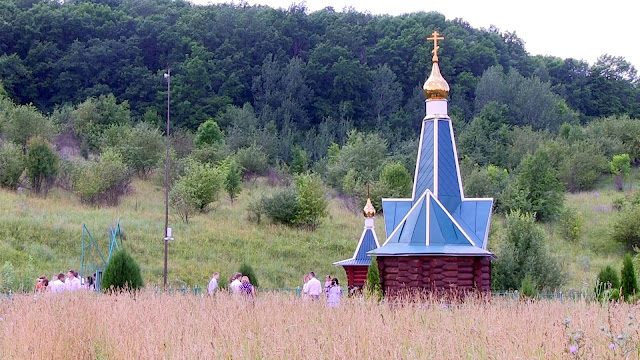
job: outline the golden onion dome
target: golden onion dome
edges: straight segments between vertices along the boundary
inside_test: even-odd
[[[441,74],[438,63],[439,61],[437,52],[439,51],[438,40],[444,40],[444,37],[439,36],[439,32],[434,31],[431,37],[426,40],[434,40],[434,48],[432,52],[434,54],[432,60],[433,63],[430,75],[423,86],[423,91],[427,100],[436,99],[446,99],[450,89],[448,84]]]
[[[371,202],[370,197],[369,199],[368,197],[367,202],[363,210],[363,213],[366,218],[371,218],[375,216],[376,211],[374,207]]]

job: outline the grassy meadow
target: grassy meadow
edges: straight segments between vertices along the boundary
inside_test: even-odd
[[[262,293],[254,300],[235,299],[223,293],[214,297],[156,294],[148,291],[135,295],[105,295],[83,292],[44,295],[37,298],[27,295],[0,301],[0,358],[7,359],[367,359],[638,359],[640,308],[626,304],[608,305],[582,301],[523,301],[495,298],[490,301],[473,299],[457,304],[444,304],[434,298],[413,302],[379,304],[361,299],[344,299],[338,308],[328,308],[324,302],[306,302],[292,295]]]
[[[176,239],[169,247],[169,284],[175,287],[205,285],[214,271],[220,271],[224,282],[244,261],[254,267],[262,287],[298,287],[303,273],[312,270],[320,274],[331,273],[346,283],[344,271],[330,264],[351,256],[363,227],[363,217],[349,210],[339,198],[331,198],[328,217],[316,231],[309,231],[272,224],[265,218],[260,224],[248,222],[246,208],[249,200],[274,190],[263,178],[244,183],[243,191],[233,205],[223,193],[210,212],[193,217],[188,225],[172,214],[169,221]],[[119,219],[126,236],[124,244],[140,264],[147,286],[161,285],[163,268],[164,192],[149,180],[136,180],[118,207],[91,207],[82,205],[75,195],[59,189],[53,190],[46,199],[19,192],[0,189],[0,266],[9,260],[13,265],[17,276],[27,279],[80,268],[82,224],[86,224],[105,255],[108,251],[108,229]],[[560,238],[554,222],[542,224],[549,236],[548,248],[562,263],[567,275],[565,290],[585,291],[591,289],[596,275],[602,266],[609,264],[619,267],[624,248],[611,240],[609,233],[617,213],[611,206],[613,199],[624,194],[614,190],[611,176],[603,176],[595,191],[566,195],[566,205],[575,208],[583,219],[583,234],[577,242],[568,242]],[[503,230],[503,217],[495,214],[489,244],[492,249],[501,241]],[[381,242],[385,239],[382,215],[376,218],[377,232]],[[93,262],[91,258],[84,263],[90,267]],[[631,188],[639,188],[638,180]],[[637,172],[632,178],[638,179]]]

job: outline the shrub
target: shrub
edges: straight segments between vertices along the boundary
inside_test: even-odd
[[[48,190],[55,180],[58,170],[58,156],[49,143],[43,138],[37,137],[29,140],[28,145],[28,151],[26,157],[26,173],[33,190],[37,194],[44,192],[45,196]]]
[[[621,191],[624,186],[624,179],[627,178],[630,172],[630,162],[631,162],[629,154],[619,154],[613,156],[612,160],[609,164],[611,173],[616,175],[616,188]]]
[[[123,249],[115,252],[110,259],[103,274],[101,287],[107,292],[118,290],[135,290],[144,287],[139,265],[128,252]]]
[[[613,199],[612,204],[612,208],[617,211],[620,211],[624,209],[626,204],[627,200],[624,196],[620,196]]]
[[[571,192],[583,191],[592,189],[594,185],[601,175],[607,168],[607,159],[602,149],[597,144],[587,141],[580,141],[567,147],[567,152],[563,154],[559,170],[560,177],[566,185],[567,189]]]
[[[232,203],[240,192],[242,188],[242,170],[237,164],[234,159],[227,159],[221,166],[223,173],[224,178],[223,180],[225,189]]]
[[[138,123],[126,137],[126,142],[120,146],[119,151],[122,153],[124,162],[141,177],[145,178],[153,168],[157,165],[163,154],[164,144],[163,138],[157,129],[146,123]]]
[[[370,297],[376,299],[379,301],[381,300],[383,295],[380,280],[379,271],[376,258],[372,256],[371,261],[368,269],[366,282],[365,287],[365,294]]]
[[[299,147],[294,147],[293,152],[293,156],[290,169],[293,174],[298,174],[302,173],[306,171],[308,167],[308,159],[309,157],[307,152]]]
[[[546,235],[543,229],[535,223],[535,217],[530,214],[525,214],[515,211],[506,216],[506,230],[505,239],[500,243],[496,252],[498,257],[492,268],[492,286],[497,290],[514,290],[520,287],[525,276],[530,275],[535,283],[538,290],[553,290],[562,285],[564,277],[559,264],[548,252],[545,247]]]
[[[556,228],[561,238],[567,241],[575,242],[581,238],[582,232],[582,226],[583,220],[581,216],[575,209],[571,208],[565,208],[561,213],[558,219],[557,226]]]
[[[249,280],[254,287],[258,287],[259,286],[258,279],[253,268],[248,264],[243,262],[238,271],[240,273],[244,276],[248,276]]]
[[[206,211],[207,207],[218,199],[218,195],[223,186],[223,178],[221,173],[217,168],[213,168],[210,164],[202,164],[191,160],[187,165],[184,175],[179,178],[170,193],[172,206],[175,208],[184,222],[188,224],[188,219],[196,212],[202,213]]]
[[[25,146],[30,138],[35,137],[41,137],[50,140],[54,132],[54,125],[50,118],[43,115],[32,104],[27,105],[20,105],[8,111],[7,118],[4,128],[6,139],[20,146]]]
[[[9,261],[5,261],[0,271],[0,293],[7,294],[10,290],[13,291],[17,290],[19,288],[20,282],[15,273],[14,265]]]
[[[24,156],[21,148],[18,146],[10,142],[0,142],[0,186],[1,186],[13,189],[18,185],[21,175],[25,169]]]
[[[609,293],[609,299],[611,296],[610,291],[613,289],[620,289],[620,280],[618,274],[611,266],[607,266],[599,271],[597,282],[594,291],[597,299],[602,300],[605,296],[608,289]]]
[[[280,189],[271,196],[264,199],[264,209],[265,213],[272,221],[288,225],[294,225],[296,220],[298,211],[298,203],[296,190],[290,186],[286,188]]]
[[[196,147],[200,147],[214,145],[221,145],[224,140],[224,136],[218,125],[216,121],[211,118],[200,125],[197,130],[195,138],[195,143]]]
[[[629,250],[635,247],[640,247],[640,206],[634,206],[621,211],[613,225],[612,238],[617,241],[625,245]]]
[[[519,291],[521,295],[525,298],[532,298],[536,296],[537,295],[536,284],[531,275],[527,274],[522,280]]]
[[[402,198],[411,196],[412,186],[412,177],[404,166],[398,162],[385,165],[381,172],[379,182],[385,186],[388,190],[384,197],[397,198]]]
[[[260,225],[262,218],[262,216],[265,212],[265,200],[263,197],[259,197],[249,196],[249,200],[246,208],[247,212],[247,220],[250,222],[254,222]]]
[[[121,196],[125,194],[131,181],[131,173],[123,161],[122,155],[111,149],[107,149],[100,156],[97,162],[93,161],[76,161],[73,166],[71,179],[73,191],[78,195],[83,203],[94,205],[103,204],[114,206],[118,204]]]
[[[324,187],[320,179],[316,176],[307,174],[296,176],[295,185],[297,201],[297,210],[295,220],[295,224],[314,229],[320,224],[322,220],[327,214],[327,210],[328,202],[324,194]]]
[[[622,297],[626,300],[624,301],[629,301],[638,291],[638,285],[634,268],[633,260],[631,255],[626,253],[623,259],[623,266],[621,272],[621,287]]]
[[[247,177],[264,174],[268,168],[269,162],[269,158],[260,146],[254,143],[250,147],[237,150],[234,156],[237,163],[243,170],[243,176]]]

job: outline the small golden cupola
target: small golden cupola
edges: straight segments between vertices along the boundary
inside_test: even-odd
[[[433,40],[434,44],[433,55],[432,59],[433,63],[430,75],[423,86],[423,91],[427,100],[443,100],[448,96],[450,88],[448,84],[441,74],[438,63],[439,61],[437,52],[439,48],[438,44],[438,40],[444,40],[444,37],[438,35],[440,35],[437,31],[433,31],[432,37],[428,37],[427,40]]]
[[[370,198],[368,198],[365,206],[363,210],[363,213],[366,218],[373,218],[375,215],[376,211],[374,207],[371,202]]]

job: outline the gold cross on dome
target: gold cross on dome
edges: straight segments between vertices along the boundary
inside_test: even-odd
[[[432,61],[437,62],[438,62],[438,57],[437,53],[439,48],[438,44],[438,40],[444,40],[444,36],[438,36],[440,35],[437,30],[433,30],[432,37],[427,37],[427,40],[431,41],[432,39],[434,43],[434,49],[432,50],[433,56]]]

